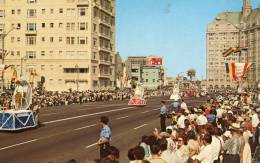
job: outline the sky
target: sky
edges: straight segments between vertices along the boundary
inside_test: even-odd
[[[206,78],[206,37],[207,25],[212,21],[218,13],[228,11],[241,11],[243,3],[243,0],[116,0],[116,49],[124,60],[129,56],[145,56],[149,55],[162,56],[164,60],[164,65],[167,71],[167,76],[173,77],[180,73],[186,73],[188,69],[193,68],[197,71],[197,79]],[[260,0],[250,0],[254,9],[260,5]]]

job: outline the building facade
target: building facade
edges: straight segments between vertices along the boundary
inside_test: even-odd
[[[156,89],[161,86],[161,67],[155,66],[144,66],[142,69],[142,75],[143,85],[145,88],[152,89]]]
[[[226,12],[218,14],[213,21],[208,25],[207,34],[207,87],[237,87],[239,83],[231,79],[229,75],[226,72],[225,63],[230,63],[245,62],[252,63],[247,78],[242,82],[248,86],[255,87],[260,79],[260,7],[252,9],[251,5],[250,0],[244,0],[243,7],[241,12]],[[238,53],[234,53],[226,57],[223,57],[223,52],[224,52],[231,47],[237,47],[244,48],[239,56]]]
[[[6,70],[4,77],[5,86],[10,84],[14,69],[17,71],[17,78],[27,78],[35,87],[42,77],[45,79],[44,86],[46,90],[55,91],[80,90],[78,91],[100,89],[106,89],[114,87],[115,82],[115,0],[46,0],[42,1],[38,0],[0,0],[0,34],[5,37],[1,41],[1,49],[7,50],[9,53],[4,60],[4,65],[13,65],[13,67]]]
[[[146,65],[147,63],[147,57],[145,56],[129,56],[126,61],[126,65],[128,80],[133,80],[139,83],[141,83],[142,82],[141,77],[141,73],[142,67]]]

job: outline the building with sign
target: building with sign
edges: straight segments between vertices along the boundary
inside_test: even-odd
[[[106,89],[113,88],[115,83],[115,4],[115,0],[40,0],[24,0],[20,1],[0,0],[0,35],[4,37],[0,41],[0,45],[4,45],[0,49],[4,49],[10,52],[8,56],[4,59],[4,64],[10,65],[14,65],[13,69],[7,70],[4,76],[6,84],[10,84],[14,68],[17,72],[18,79],[21,76],[28,78],[34,85],[44,77],[45,82],[43,86],[48,90],[53,91],[81,90]]]
[[[128,80],[129,80],[133,83],[143,83],[144,87],[151,89],[158,88],[158,86],[163,85],[164,81],[164,74],[163,61],[162,57],[156,56],[129,56],[127,60],[126,61],[126,65]]]

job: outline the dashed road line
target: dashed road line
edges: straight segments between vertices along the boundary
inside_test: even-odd
[[[22,145],[34,142],[38,140],[39,139],[34,139],[32,140],[31,140],[20,143],[8,146],[1,148],[0,147],[0,151],[3,150],[11,148]]]
[[[151,111],[143,111],[145,112],[141,112],[141,114],[144,114]]]
[[[97,125],[98,124],[93,124],[91,125],[90,125],[78,128],[74,129],[75,131],[87,128],[92,127]]]
[[[59,122],[65,121],[69,120],[76,119],[84,117],[88,117],[90,116],[102,114],[107,113],[119,111],[126,110],[133,108],[135,107],[128,107],[124,108],[117,109],[106,111],[93,113],[91,114],[87,114],[78,116],[72,117],[62,119],[54,120],[41,123],[44,124],[49,124]]]
[[[126,116],[122,117],[116,118],[116,120],[124,119],[129,117],[130,116]]]
[[[138,126],[133,129],[136,130],[145,126],[149,124],[144,124],[139,126]]]

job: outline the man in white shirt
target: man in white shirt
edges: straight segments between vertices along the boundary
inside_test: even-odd
[[[184,116],[184,112],[183,114],[184,110],[180,111],[183,113],[181,115],[178,119],[177,124],[179,127],[180,128],[185,128],[185,122],[184,124],[185,119],[188,119]]]
[[[182,98],[182,102],[180,106],[181,108],[182,109],[186,111],[189,111],[187,105]]]
[[[258,115],[254,109],[252,111],[253,116],[252,114],[252,127],[255,128],[258,126],[259,122],[259,120]]]
[[[196,160],[200,161],[202,163],[212,163],[213,161],[213,152],[212,152],[214,147],[211,144],[212,140],[212,136],[210,134],[206,134],[204,137],[203,143],[204,141],[205,146],[196,157]]]
[[[196,121],[198,125],[203,126],[201,125],[206,125],[208,121],[206,117],[202,114],[204,112],[200,109],[199,108],[198,113],[199,114]]]

